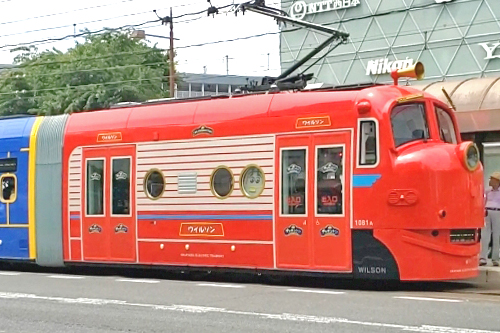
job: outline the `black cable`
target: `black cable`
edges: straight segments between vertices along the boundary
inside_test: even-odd
[[[55,38],[49,38],[41,40],[30,42],[6,45],[0,46],[0,49],[10,47],[17,47],[29,45],[36,45],[37,43],[46,42],[59,41],[71,38],[79,37],[96,34],[107,31],[115,31],[122,30],[126,28],[133,28],[145,25],[146,24],[154,22],[158,22],[161,20],[157,19],[158,20],[154,20],[145,22],[139,24],[131,25],[127,25],[117,28],[106,28],[92,32],[85,32],[77,34],[68,35],[63,37]]]
[[[4,22],[0,22],[0,25],[5,25],[15,23],[23,22],[35,19],[60,15],[67,14],[79,11],[82,11],[90,9],[99,8],[105,7],[121,3],[136,1],[134,0],[122,0],[120,1],[115,3],[99,5],[90,7],[82,8],[64,12],[48,14],[39,16],[32,17],[24,19],[13,21]]]
[[[120,30],[126,28],[130,28],[137,27],[153,22],[158,22],[162,20],[158,19],[153,21],[149,21],[144,23],[132,25],[128,25],[113,29],[102,29],[97,31],[91,32],[87,32],[60,37],[54,38],[48,38],[41,40],[36,41],[19,43],[15,44],[9,44],[0,46],[0,50],[6,48],[10,47],[14,48],[22,46],[31,45],[36,45],[47,42],[51,42],[64,40],[69,38],[73,38],[80,37],[90,34],[94,34],[102,32],[108,30]],[[207,11],[206,8],[205,10],[197,12],[192,13],[188,13],[172,17],[175,18],[174,19],[192,15],[198,15]],[[234,6],[234,4],[226,5],[225,6],[217,7],[218,9],[222,9]],[[132,0],[125,0],[128,1],[134,1]]]

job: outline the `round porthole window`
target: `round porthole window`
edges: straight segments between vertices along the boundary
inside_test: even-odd
[[[263,172],[261,168],[256,165],[248,165],[243,171],[240,178],[240,187],[244,195],[249,198],[256,198],[261,195],[265,187],[265,177]]]
[[[233,175],[231,171],[226,167],[221,166],[214,170],[211,177],[211,189],[215,196],[219,198],[223,199],[229,196],[233,190],[234,184]]]
[[[146,175],[144,179],[144,189],[146,194],[149,198],[154,200],[159,199],[162,195],[164,191],[165,185],[164,177],[161,171],[157,169],[151,169]]]

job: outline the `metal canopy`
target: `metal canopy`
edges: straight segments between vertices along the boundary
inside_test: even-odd
[[[450,104],[442,90],[443,87],[449,95],[456,109],[456,113],[461,133],[466,133],[488,131],[500,131],[500,77],[488,77],[486,78],[473,78],[460,81],[454,81],[436,82],[425,85],[416,85],[412,87],[422,90],[433,95],[451,107]]]

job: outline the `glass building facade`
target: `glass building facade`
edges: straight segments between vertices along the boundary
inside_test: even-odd
[[[388,72],[394,68],[403,68],[418,61],[424,62],[426,73],[426,82],[500,76],[500,0],[308,0],[302,1],[282,0],[282,9],[293,17],[338,29],[350,34],[349,40],[335,49],[311,68],[308,72],[314,72],[315,82],[325,82],[337,85],[365,82],[391,82]],[[280,49],[282,71],[287,68],[326,39],[324,34],[288,26],[282,28]],[[329,51],[328,47],[316,57]],[[315,60],[311,60],[304,68]]]

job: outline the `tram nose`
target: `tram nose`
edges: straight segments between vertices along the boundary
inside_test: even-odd
[[[395,162],[393,177],[391,181],[398,185],[393,185],[388,198],[389,205],[397,212],[401,211],[400,219],[410,228],[437,229],[472,227],[481,223],[484,216],[482,199],[483,195],[482,167],[480,161],[476,163],[474,149],[468,144],[455,145],[442,143],[433,144],[427,143],[424,147],[408,150],[399,156]]]
[[[430,176],[428,185],[430,189],[434,189],[435,200],[436,205],[433,209],[435,215],[439,226],[446,226],[447,224],[455,226],[459,225],[466,226],[473,221],[483,218],[482,207],[483,190],[482,181],[482,168],[479,158],[479,152],[476,146],[470,142],[465,142],[457,146],[445,144],[435,147],[441,151],[433,155],[432,162],[426,164]]]

